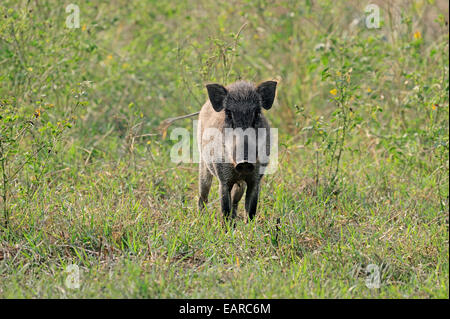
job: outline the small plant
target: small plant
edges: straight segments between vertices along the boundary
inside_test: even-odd
[[[321,58],[324,68],[321,73],[321,80],[326,83],[329,89],[328,96],[335,108],[331,113],[329,119],[326,119],[322,116],[313,117],[306,115],[304,108],[297,107],[297,113],[302,113],[309,121],[310,125],[303,128],[303,131],[309,131],[310,135],[306,142],[306,145],[313,143],[316,160],[316,171],[315,175],[316,193],[319,187],[319,175],[320,157],[324,157],[324,162],[325,168],[322,172],[321,180],[325,195],[332,194],[337,192],[337,184],[339,180],[341,162],[343,154],[347,148],[346,143],[354,128],[362,122],[362,117],[358,115],[358,110],[355,106],[355,100],[359,98],[358,90],[361,86],[353,81],[354,73],[361,72],[360,66],[352,61],[351,57],[358,42],[341,43],[336,40],[333,44],[334,49],[324,52]]]
[[[327,68],[322,72],[322,81],[331,78],[335,88],[329,91],[333,97],[331,98],[336,108],[332,113],[331,123],[336,122],[336,127],[324,134],[323,142],[326,142],[326,148],[328,168],[326,191],[329,193],[334,192],[338,178],[341,159],[346,146],[345,144],[348,136],[357,123],[354,116],[354,110],[350,107],[351,99],[357,87],[351,85],[352,67],[348,67],[347,65],[343,65],[340,69],[332,72]]]

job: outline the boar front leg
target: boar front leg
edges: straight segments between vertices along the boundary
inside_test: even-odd
[[[260,181],[259,180],[255,181],[247,182],[247,188],[245,202],[245,208],[248,215],[249,220],[253,219],[256,213],[259,194],[260,188]]]
[[[221,207],[223,215],[225,220],[229,220],[231,209],[231,193],[230,186],[226,183],[220,181],[219,191],[221,198]]]

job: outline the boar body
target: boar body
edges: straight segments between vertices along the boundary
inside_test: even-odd
[[[264,169],[268,164],[268,160],[260,161],[261,149],[267,158],[270,152],[269,123],[262,113],[262,109],[268,109],[272,106],[275,94],[276,82],[270,81],[264,82],[257,87],[250,83],[241,81],[233,84],[226,88],[218,84],[207,85],[209,99],[200,110],[197,137],[200,154],[199,177],[199,208],[203,209],[207,201],[213,175],[219,179],[219,190],[222,213],[225,219],[235,218],[239,202],[246,189],[245,208],[250,220],[256,213],[261,180],[264,174]],[[259,142],[262,146],[258,147]]]

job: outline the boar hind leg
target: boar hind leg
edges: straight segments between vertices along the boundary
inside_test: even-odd
[[[256,213],[258,199],[260,186],[259,181],[257,182],[247,183],[247,188],[245,202],[245,208],[249,218],[249,221],[253,219]]]
[[[203,162],[200,162],[199,177],[199,194],[198,209],[203,211],[208,201],[208,195],[211,187],[212,179],[212,175],[211,173]]]
[[[232,218],[235,218],[237,213],[238,204],[244,193],[245,189],[245,184],[242,182],[237,182],[239,183],[235,183],[231,191],[232,212]]]

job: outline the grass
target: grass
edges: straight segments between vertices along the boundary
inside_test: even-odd
[[[94,3],[80,2],[80,29],[67,29],[65,6],[58,1],[3,1],[0,8],[0,77],[2,164],[0,247],[0,298],[449,298],[448,123],[448,11],[441,9],[445,2],[380,2],[381,28],[368,30],[364,25],[364,6],[358,2],[227,1],[131,2],[120,0]],[[256,81],[274,78],[279,80],[277,101],[267,115],[273,126],[279,129],[279,166],[277,172],[264,178],[256,219],[247,224],[241,201],[236,229],[229,231],[222,227],[216,179],[213,184],[207,213],[199,213],[196,208],[198,164],[170,162],[170,148],[176,143],[157,128],[164,119],[197,111],[206,99],[205,82],[230,83],[240,78]],[[65,284],[69,264],[80,266],[80,289],[70,289]],[[380,288],[370,289],[366,284],[370,263],[379,266],[381,278]],[[192,130],[191,119],[175,123]],[[349,129],[343,134],[343,122]]]

